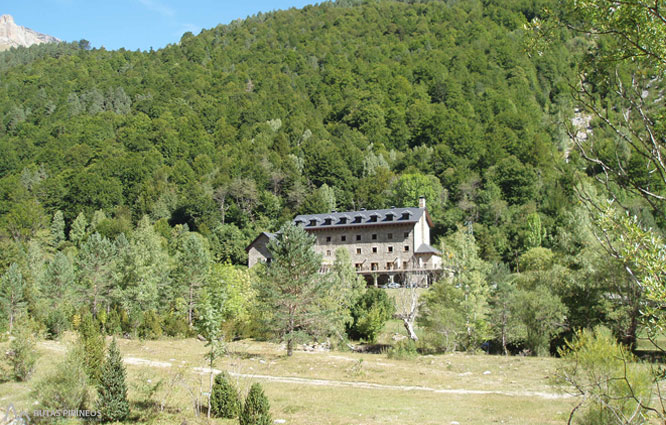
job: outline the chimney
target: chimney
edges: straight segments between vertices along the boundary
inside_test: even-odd
[[[420,196],[419,199],[419,208],[425,209],[426,207],[426,198],[424,196]]]

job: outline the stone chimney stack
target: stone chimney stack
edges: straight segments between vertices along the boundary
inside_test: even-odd
[[[426,207],[426,198],[424,196],[420,196],[419,199],[419,208],[425,209]]]

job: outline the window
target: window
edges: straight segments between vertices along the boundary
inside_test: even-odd
[[[344,242],[346,241],[346,236],[344,235],[341,236],[341,241]]]
[[[403,261],[403,269],[406,269],[404,270],[408,269],[408,263],[407,261]]]
[[[388,233],[387,236],[387,237],[390,241],[393,237],[393,234],[392,233]]]
[[[341,219],[340,217],[340,224],[346,224],[347,220],[347,218],[346,217],[342,217]]]
[[[327,225],[331,225],[332,221],[332,219],[328,218],[326,218],[324,224]]]
[[[378,264],[379,263],[371,263],[371,270],[377,270],[379,269]]]
[[[379,217],[375,214],[372,214],[369,221],[372,222],[377,222],[377,217]]]
[[[404,248],[404,252],[409,252],[409,245],[405,245]]]
[[[391,270],[392,268],[392,264],[394,263],[388,262],[386,264],[386,270]]]
[[[372,240],[376,240],[377,238],[377,234],[372,234]]]
[[[361,248],[357,248],[356,250],[356,254],[360,254],[358,255],[362,254],[362,250]]]
[[[362,270],[362,263],[356,263],[355,266],[356,270]]]
[[[409,234],[411,233],[407,232],[404,232],[404,236],[405,240],[407,238],[409,238]]]
[[[331,242],[331,239],[333,239],[329,236],[326,237],[326,242]]]
[[[377,247],[375,246],[376,247],[372,247],[372,251],[373,253],[377,253],[378,251]]]
[[[356,241],[361,241],[361,235],[356,235]]]
[[[387,252],[390,253],[394,252],[393,251],[393,246],[388,246],[387,248]]]
[[[331,250],[327,250],[326,253],[327,256],[331,256]]]

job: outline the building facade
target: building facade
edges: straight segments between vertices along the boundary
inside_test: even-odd
[[[379,285],[392,282],[405,282],[407,276],[420,275],[425,279],[422,284],[428,284],[431,280],[442,268],[441,253],[430,245],[430,230],[432,223],[425,205],[425,199],[421,198],[419,208],[397,208],[301,215],[294,218],[293,223],[301,226],[316,238],[314,250],[322,255],[322,272],[328,271],[335,261],[335,251],[341,247],[348,250],[353,264],[357,272],[365,277],[369,284]],[[262,232],[247,248],[249,268],[261,261],[270,261],[270,252],[265,248],[268,241],[276,235]]]

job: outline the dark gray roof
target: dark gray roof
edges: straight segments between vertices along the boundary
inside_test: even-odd
[[[275,237],[277,233],[262,232],[245,248],[246,252],[250,250],[250,249],[262,236],[266,236],[269,240],[275,238]]]
[[[427,244],[422,244],[415,250],[415,254],[432,254],[441,255],[441,252],[435,248]]]
[[[376,225],[397,224],[412,224],[417,222],[426,210],[422,208],[407,207],[405,208],[397,208],[374,210],[370,210],[339,212],[335,212],[320,214],[300,215],[294,218],[293,223],[303,225],[306,230],[317,229],[328,229],[338,227],[348,227]]]

